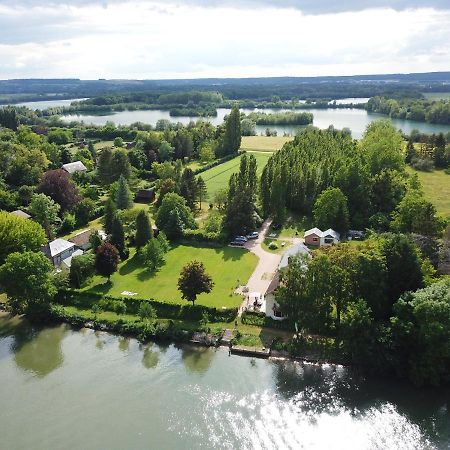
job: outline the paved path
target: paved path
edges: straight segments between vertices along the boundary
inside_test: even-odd
[[[254,271],[250,277],[246,285],[248,289],[248,292],[258,292],[264,295],[276,271],[282,255],[268,252],[263,249],[261,245],[264,240],[272,221],[271,219],[267,219],[263,224],[260,230],[258,239],[249,241],[245,243],[245,248],[255,254],[259,259],[258,263]],[[241,313],[246,302],[245,298],[238,312]]]

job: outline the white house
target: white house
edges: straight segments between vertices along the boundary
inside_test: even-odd
[[[265,293],[264,294],[264,298],[261,306],[260,311],[265,313],[266,316],[271,318],[275,320],[284,320],[284,317],[275,299],[275,292],[279,285],[280,280],[279,277],[279,272],[277,271],[274,276]]]
[[[80,161],[77,161],[73,162],[62,165],[62,169],[69,173],[70,174],[72,174],[76,172],[86,172],[87,170],[86,166]]]
[[[53,264],[57,268],[61,266],[64,268],[70,268],[71,262],[73,256],[77,256],[83,254],[83,250],[76,250],[75,244],[64,239],[59,238],[50,242],[45,246],[43,247],[43,251]]]
[[[305,230],[304,237],[305,244],[312,246],[327,246],[339,243],[340,241],[340,234],[334,230],[330,228],[323,232],[316,227],[306,231]]]
[[[284,268],[288,266],[290,258],[294,256],[307,255],[311,254],[309,250],[304,243],[299,243],[287,249],[284,253],[282,257],[278,266],[279,270]]]

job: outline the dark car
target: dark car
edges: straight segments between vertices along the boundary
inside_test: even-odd
[[[235,246],[240,246],[240,247],[244,246],[244,243],[246,242],[239,240],[235,240],[229,243],[231,244],[228,245]]]

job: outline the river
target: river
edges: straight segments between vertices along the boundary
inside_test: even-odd
[[[417,390],[402,382],[365,380],[344,367],[329,365],[316,366],[290,362],[253,359],[228,355],[227,351],[175,345],[141,344],[135,340],[86,329],[75,331],[64,325],[36,329],[16,319],[0,318],[0,448],[7,450],[136,449],[301,449],[396,449],[450,449],[450,400],[448,390]]]

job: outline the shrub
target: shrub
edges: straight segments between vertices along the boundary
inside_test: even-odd
[[[276,242],[272,241],[273,242],[270,242],[269,246],[268,244],[269,249],[274,250],[278,249],[278,244]]]

